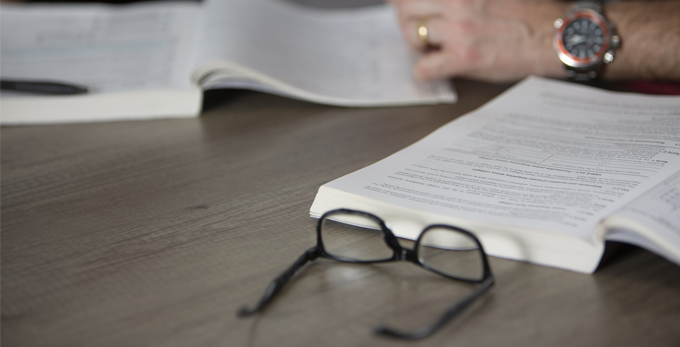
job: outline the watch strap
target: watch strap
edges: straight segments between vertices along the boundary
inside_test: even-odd
[[[602,14],[602,1],[577,1],[572,8],[571,11],[576,11],[584,9],[590,9]]]

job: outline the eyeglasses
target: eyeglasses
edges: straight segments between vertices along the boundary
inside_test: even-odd
[[[317,225],[317,245],[309,249],[286,270],[271,282],[257,305],[253,308],[242,307],[237,313],[240,318],[260,312],[305,264],[320,257],[348,263],[360,263],[365,264],[395,261],[409,261],[419,265],[428,270],[448,278],[469,283],[480,283],[478,287],[463,299],[453,305],[434,322],[412,332],[405,332],[382,326],[376,327],[376,333],[404,339],[420,339],[429,336],[455,317],[491,287],[494,282],[486,254],[479,240],[468,231],[448,225],[431,225],[425,228],[417,240],[413,249],[403,248],[385,222],[373,214],[349,209],[340,209],[326,212],[320,219]]]

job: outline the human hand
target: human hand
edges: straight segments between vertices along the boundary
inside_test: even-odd
[[[396,7],[404,37],[413,48],[423,52],[414,69],[415,78],[423,80],[452,77],[456,76],[495,82],[506,82],[519,80],[530,74],[552,77],[566,77],[566,72],[553,48],[554,20],[563,16],[571,4],[549,0],[388,0]],[[418,27],[424,19],[428,30],[429,48],[418,37]]]

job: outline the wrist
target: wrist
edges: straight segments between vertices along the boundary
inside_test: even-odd
[[[541,22],[536,24],[542,30],[541,39],[541,48],[538,52],[539,56],[534,60],[540,63],[536,65],[534,74],[554,78],[567,79],[567,71],[555,51],[553,42],[555,33],[554,21],[559,18],[563,17],[573,5],[573,3],[553,1],[547,3],[548,5],[541,17]]]
[[[609,2],[604,5],[604,13],[610,21],[616,25],[618,32],[622,39],[622,44],[617,50],[616,59],[608,65],[603,77],[609,80],[680,80],[680,64],[678,58],[680,54],[680,36],[676,34],[680,31],[680,23],[677,19],[677,15],[680,11],[680,1],[658,1],[654,2],[626,1],[622,2]]]

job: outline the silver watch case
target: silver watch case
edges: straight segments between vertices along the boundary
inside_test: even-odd
[[[607,64],[614,60],[614,48],[618,47],[620,43],[620,38],[616,33],[614,28],[605,18],[601,13],[592,9],[584,8],[569,11],[566,16],[555,21],[554,25],[556,29],[553,44],[560,60],[569,68],[584,71],[593,70],[603,63]],[[563,41],[564,31],[570,23],[583,18],[587,19],[595,23],[602,28],[604,41],[600,50],[591,56],[582,57],[578,57],[572,54],[567,50]]]

